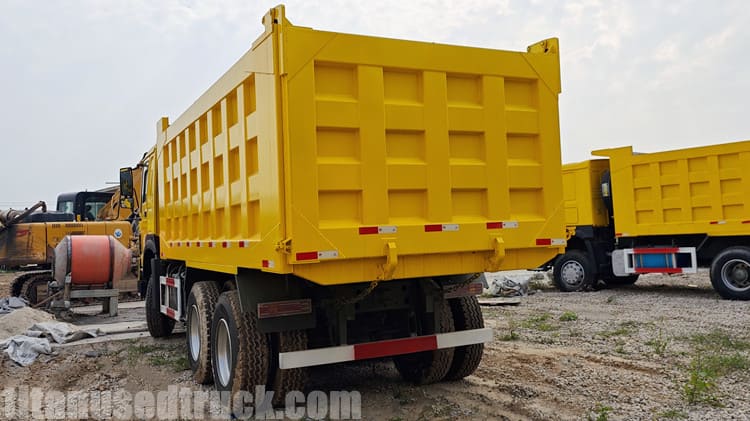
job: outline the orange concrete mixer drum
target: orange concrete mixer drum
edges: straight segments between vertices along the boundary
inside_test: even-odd
[[[110,287],[125,276],[130,269],[131,251],[125,247],[111,236],[103,235],[68,235],[55,247],[55,257],[53,270],[55,279],[62,284],[65,280],[66,276],[70,275],[72,283],[76,285],[106,285]]]

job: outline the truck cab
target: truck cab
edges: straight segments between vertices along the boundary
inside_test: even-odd
[[[85,191],[81,192],[77,192],[63,193],[57,196],[57,204],[56,211],[61,212],[75,214],[75,221],[94,221],[99,220],[97,217],[101,209],[105,207],[112,197],[113,192],[97,191],[92,192]]]

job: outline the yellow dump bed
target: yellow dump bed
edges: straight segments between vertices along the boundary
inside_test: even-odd
[[[591,160],[563,165],[563,188],[566,225],[570,227],[581,226],[590,226],[603,227],[609,225],[609,216],[602,197],[601,188],[601,176],[609,168],[608,160],[600,159],[598,160]]]
[[[319,31],[289,24],[280,5],[264,17],[265,31],[242,58],[171,125],[165,118],[159,124],[157,149],[159,201],[158,231],[163,258],[186,261],[188,266],[234,273],[239,268],[256,268],[278,273],[293,273],[324,285],[376,279],[402,278],[534,267],[554,257],[564,246],[558,108],[560,81],[557,39],[552,39],[530,46],[527,52],[511,52],[397,40]]]
[[[713,236],[746,235],[750,232],[750,193],[750,141],[739,142],[645,154],[634,154],[631,147],[625,147],[594,151],[592,155],[609,157],[611,171],[616,235],[628,237],[649,235],[706,234]]]

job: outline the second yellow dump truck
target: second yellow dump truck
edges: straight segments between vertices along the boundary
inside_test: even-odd
[[[251,390],[256,385],[265,385],[279,396],[304,386],[304,367],[371,358],[392,357],[403,377],[418,384],[457,379],[471,374],[482,360],[483,343],[492,339],[474,295],[480,292],[479,272],[537,266],[561,252],[566,242],[562,206],[558,105],[560,83],[557,39],[552,39],[530,46],[527,52],[511,52],[332,33],[291,25],[279,5],[262,18],[265,30],[243,57],[174,122],[159,121],[157,145],[145,156],[144,190],[139,210],[148,327],[153,337],[168,335],[176,322],[186,322],[188,356],[195,380],[225,391]],[[125,187],[123,197],[141,194]]]
[[[712,286],[725,299],[750,300],[750,176],[746,173],[750,162],[750,141],[738,142],[644,154],[633,153],[632,146],[594,151],[593,155],[607,158],[564,165],[563,170],[565,212],[569,237],[565,254],[556,261],[553,271],[555,281],[560,289],[570,291],[585,289],[600,279],[610,284],[632,284],[644,273],[694,273],[698,267],[709,267]]]

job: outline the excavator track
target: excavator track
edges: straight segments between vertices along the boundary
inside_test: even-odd
[[[19,276],[12,281],[10,287],[10,295],[14,297],[18,297],[23,295],[26,291],[27,287],[27,282],[39,275],[43,275],[50,276],[49,270],[45,270],[43,271],[37,271],[27,272]]]

